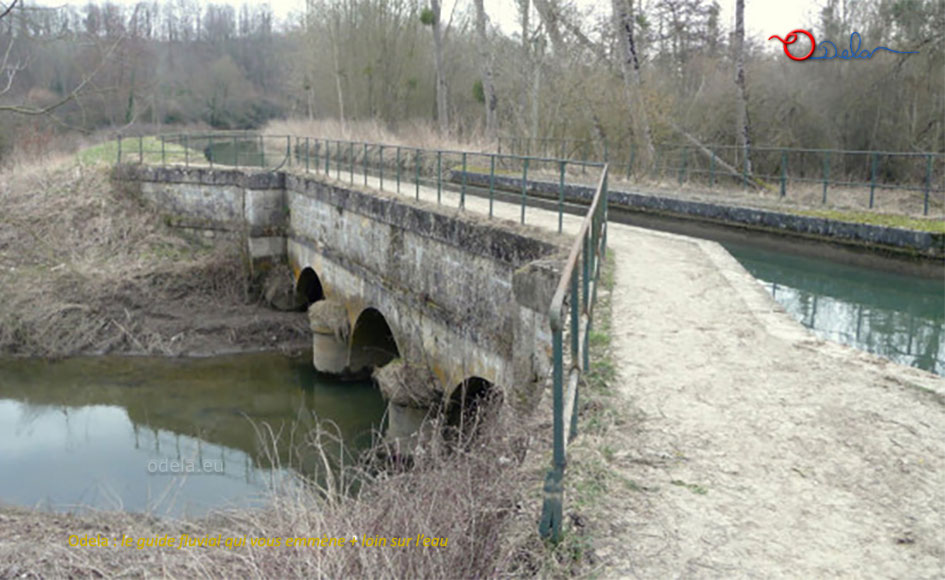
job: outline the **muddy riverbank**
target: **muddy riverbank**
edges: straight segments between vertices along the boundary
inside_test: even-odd
[[[261,298],[263,278],[250,279],[241,241],[183,232],[168,227],[158,212],[111,186],[106,168],[84,166],[67,157],[31,166],[5,170],[0,176],[0,269],[0,355],[55,357],[106,354],[141,354],[179,356],[203,356],[261,350],[296,351],[310,346],[308,323],[303,312],[281,312],[268,307]]]

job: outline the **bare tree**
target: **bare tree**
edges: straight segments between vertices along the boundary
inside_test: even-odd
[[[436,98],[438,125],[440,134],[446,136],[449,132],[449,115],[447,97],[446,76],[443,53],[444,51],[443,34],[441,22],[441,0],[431,0],[432,18],[431,26],[433,31],[434,45],[434,54],[436,81]]]
[[[655,156],[655,150],[653,145],[649,121],[645,105],[642,98],[641,84],[639,70],[640,66],[633,34],[633,11],[632,0],[612,0],[613,15],[614,25],[617,31],[621,51],[620,58],[621,66],[624,82],[625,96],[637,139],[642,143],[645,154],[644,164],[648,165]]]
[[[742,152],[744,171],[748,176],[752,174],[750,151],[751,143],[749,129],[749,122],[747,114],[747,98],[745,86],[744,57],[744,0],[736,0],[736,17],[734,43],[735,57],[736,110],[736,133],[738,145]]]
[[[497,100],[493,78],[493,71],[492,54],[488,42],[486,31],[486,16],[483,0],[474,0],[476,11],[476,27],[478,40],[480,63],[482,70],[482,84],[486,117],[486,135],[489,140],[495,141],[497,137],[497,125],[496,118]]]

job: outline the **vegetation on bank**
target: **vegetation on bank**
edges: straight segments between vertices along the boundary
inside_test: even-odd
[[[148,164],[158,164],[165,163],[172,164],[189,162],[197,162],[203,159],[203,153],[172,142],[164,142],[160,137],[148,136],[140,139],[136,138],[124,139],[121,145],[121,153],[124,161],[142,162]],[[110,140],[95,145],[80,149],[76,155],[77,162],[88,165],[102,164],[112,166],[118,161],[119,145],[118,140]]]
[[[59,357],[77,354],[126,353],[174,355],[190,352],[206,353],[277,347],[304,339],[308,329],[304,316],[263,310],[245,277],[243,247],[238,240],[183,233],[168,228],[159,212],[144,205],[130,192],[114,188],[106,165],[79,163],[74,156],[62,156],[14,165],[0,171],[0,293],[0,354]],[[110,156],[108,145],[81,152],[79,157],[92,162]]]
[[[796,209],[791,211],[799,215],[824,218],[838,221],[858,223],[915,230],[941,234],[945,234],[945,220],[938,218],[920,218],[894,214],[859,211],[849,211],[830,209],[821,210],[817,209]]]

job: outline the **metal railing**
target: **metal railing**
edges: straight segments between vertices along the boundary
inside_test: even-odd
[[[590,170],[601,170],[593,198],[582,222],[550,304],[549,316],[553,343],[553,462],[545,482],[545,495],[539,529],[542,536],[557,542],[562,535],[563,485],[566,445],[577,435],[578,389],[581,373],[590,370],[589,341],[601,267],[606,252],[608,193],[608,166],[602,163],[476,151],[432,150],[397,145],[282,135],[260,135],[249,133],[193,133],[117,139],[117,161],[192,167],[249,166],[271,171],[285,167],[308,173],[314,172],[356,185],[372,186],[421,199],[421,187],[436,191],[436,204],[443,204],[445,190],[458,194],[458,208],[465,209],[467,196],[488,197],[488,217],[494,217],[496,200],[519,204],[519,222],[526,224],[526,207],[539,203],[557,212],[557,231],[562,233],[566,183],[582,182]],[[558,185],[557,200],[548,200],[547,195],[536,195],[529,175],[555,175]],[[469,184],[468,175],[488,175],[488,186]],[[565,332],[571,340],[570,356],[565,367],[563,343]],[[521,189],[510,193],[509,183],[516,184]]]
[[[750,147],[752,172],[749,176],[745,169],[740,148],[732,145],[705,145],[711,155],[692,144],[665,144],[656,146],[655,157],[645,165],[634,143],[566,139],[501,137],[496,144],[498,153],[550,155],[563,159],[606,162],[626,180],[636,182],[675,180],[679,185],[696,183],[701,186],[744,189],[753,183],[777,192],[782,197],[797,196],[812,204],[827,205],[830,190],[852,190],[857,204],[873,210],[884,201],[876,196],[878,191],[903,192],[924,215],[929,215],[930,209],[945,210],[945,153],[874,151],[755,146]],[[730,172],[725,165],[737,170]]]
[[[549,313],[553,347],[553,462],[545,480],[543,508],[539,528],[540,534],[557,542],[561,537],[563,512],[563,480],[566,463],[566,446],[577,434],[579,386],[581,371],[588,372],[590,368],[589,339],[593,324],[593,308],[595,304],[602,263],[606,256],[607,220],[607,181],[608,167],[604,165],[590,208],[581,225],[553,297]],[[565,389],[563,341],[565,328],[570,332],[570,354],[567,377],[567,392]],[[566,297],[569,305],[566,316],[562,317]]]

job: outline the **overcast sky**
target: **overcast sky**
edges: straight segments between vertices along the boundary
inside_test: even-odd
[[[789,31],[815,21],[814,16],[825,0],[746,0],[746,21],[749,35],[764,40],[774,34],[784,37]],[[518,29],[515,2],[511,0],[485,0],[485,8],[491,20],[499,25],[503,31],[511,33]],[[290,13],[304,11],[304,0],[269,0],[269,4],[279,19],[285,19]],[[722,20],[728,30],[734,27],[734,8],[735,0],[719,0],[722,11]],[[598,11],[609,11],[610,3],[606,0],[574,0],[581,10]],[[39,4],[54,6],[65,4],[84,6],[89,0],[34,0]],[[213,0],[220,3],[224,2],[239,6],[244,0]],[[444,12],[448,14],[454,0],[445,0]],[[111,0],[117,3],[133,5],[138,0]],[[462,6],[468,4],[468,0],[459,0]],[[644,5],[654,0],[643,0]],[[258,2],[244,2],[252,5]],[[10,0],[2,0],[6,3]]]

